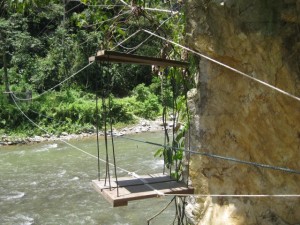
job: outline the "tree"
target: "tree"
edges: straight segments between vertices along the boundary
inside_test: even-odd
[[[3,82],[5,85],[5,90],[8,91],[10,90],[9,85],[11,79],[20,80],[20,77],[11,77],[8,75],[11,69],[15,67],[16,70],[19,70],[18,66],[27,65],[23,61],[31,58],[25,54],[31,51],[30,47],[34,40],[27,31],[27,23],[26,18],[23,18],[21,14],[14,13],[7,19],[0,18],[0,48],[2,55],[2,61],[3,73]],[[13,66],[11,65],[11,61],[14,61]]]
[[[8,28],[8,22],[2,19],[0,19],[0,52],[2,55],[3,72],[3,82],[5,86],[5,91],[8,92],[9,92],[9,85],[7,69],[7,52],[6,45],[7,39],[5,30]]]

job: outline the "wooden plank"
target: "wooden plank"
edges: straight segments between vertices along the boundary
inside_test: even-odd
[[[124,185],[119,187],[119,194],[118,196],[116,182],[111,182],[111,187],[104,185],[104,180],[93,180],[92,183],[94,188],[114,207],[122,206],[126,206],[129,200],[130,201],[151,198],[160,196],[160,193],[165,194],[193,194],[194,190],[191,186],[187,187],[183,182],[178,182],[170,178],[168,175],[157,174],[155,175],[151,175],[141,176],[142,180],[136,178],[128,177],[124,177],[120,178],[118,183]],[[143,181],[146,181],[145,184]]]
[[[164,182],[173,181],[175,180],[168,175],[164,174],[153,174],[151,175],[146,175],[140,176],[140,180],[139,178],[129,177],[124,177],[118,178],[118,183],[119,187],[130,186],[141,185],[145,183],[151,184],[153,183]],[[106,183],[104,179],[102,179],[99,181],[95,180],[95,183],[98,183],[96,184],[104,189],[110,188],[109,187],[109,183],[107,179]],[[117,187],[117,182],[116,184],[115,178],[111,178],[111,184],[110,186],[114,188]]]
[[[187,67],[189,63],[182,61],[171,60],[160,58],[158,58],[146,56],[140,56],[132,54],[129,54],[118,52],[106,50],[101,50],[97,52],[96,56],[93,56],[89,57],[89,62],[100,61],[101,61],[120,63],[138,64],[145,65],[154,65],[163,67],[167,67],[171,66],[176,67]]]

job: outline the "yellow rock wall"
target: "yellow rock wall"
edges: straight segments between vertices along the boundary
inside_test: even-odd
[[[225,156],[253,162],[289,168],[300,171],[300,101],[294,99],[279,92],[207,60],[199,58],[199,73],[197,79],[197,89],[190,93],[190,100],[189,105],[192,112],[191,143],[193,150]],[[300,97],[300,1],[294,0],[277,1],[265,0],[241,1],[188,0],[187,5],[187,45],[192,49],[207,55],[246,73],[253,77],[266,82],[296,96]],[[262,194],[300,194],[300,175],[240,164],[198,155],[192,155],[190,166],[191,181],[196,190],[196,194],[247,194],[251,195]],[[195,224],[230,224],[234,225],[247,224],[300,224],[300,197],[271,197],[257,198],[235,197],[203,197],[201,198],[190,198],[187,208],[190,221]]]

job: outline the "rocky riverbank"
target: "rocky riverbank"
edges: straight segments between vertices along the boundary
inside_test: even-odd
[[[3,135],[0,140],[0,146],[23,144],[36,143],[48,141],[66,140],[75,139],[79,139],[87,137],[96,136],[96,129],[91,129],[89,132],[76,134],[71,134],[63,132],[59,135],[45,134],[41,136],[25,137],[18,137]],[[145,132],[153,132],[163,130],[164,128],[163,124],[161,119],[153,120],[155,121],[149,120],[141,119],[138,124],[131,126],[126,127],[119,130],[113,130],[113,134],[116,136],[122,136],[128,134],[138,133]],[[172,128],[172,121],[168,121],[167,126]],[[100,136],[104,136],[104,131],[99,131]]]

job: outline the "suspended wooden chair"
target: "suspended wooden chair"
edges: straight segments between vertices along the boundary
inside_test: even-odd
[[[194,194],[194,188],[184,183],[173,178],[169,175],[164,173],[158,174],[140,175],[134,174],[130,177],[118,177],[116,171],[116,166],[114,148],[113,146],[115,180],[110,179],[108,159],[106,155],[106,172],[105,179],[100,178],[99,148],[98,151],[98,180],[93,180],[92,184],[96,191],[98,191],[113,207],[124,206],[128,205],[128,201],[157,197],[166,194]],[[99,63],[103,62],[116,63],[139,64],[144,65],[152,65],[165,68],[168,67],[187,67],[188,63],[187,62],[164,59],[145,56],[141,56],[105,50],[100,50],[96,55],[89,58],[89,62],[95,62]],[[105,141],[107,146],[106,116],[104,116],[105,122]],[[112,134],[112,127],[111,132]],[[112,143],[113,145],[113,138]]]

